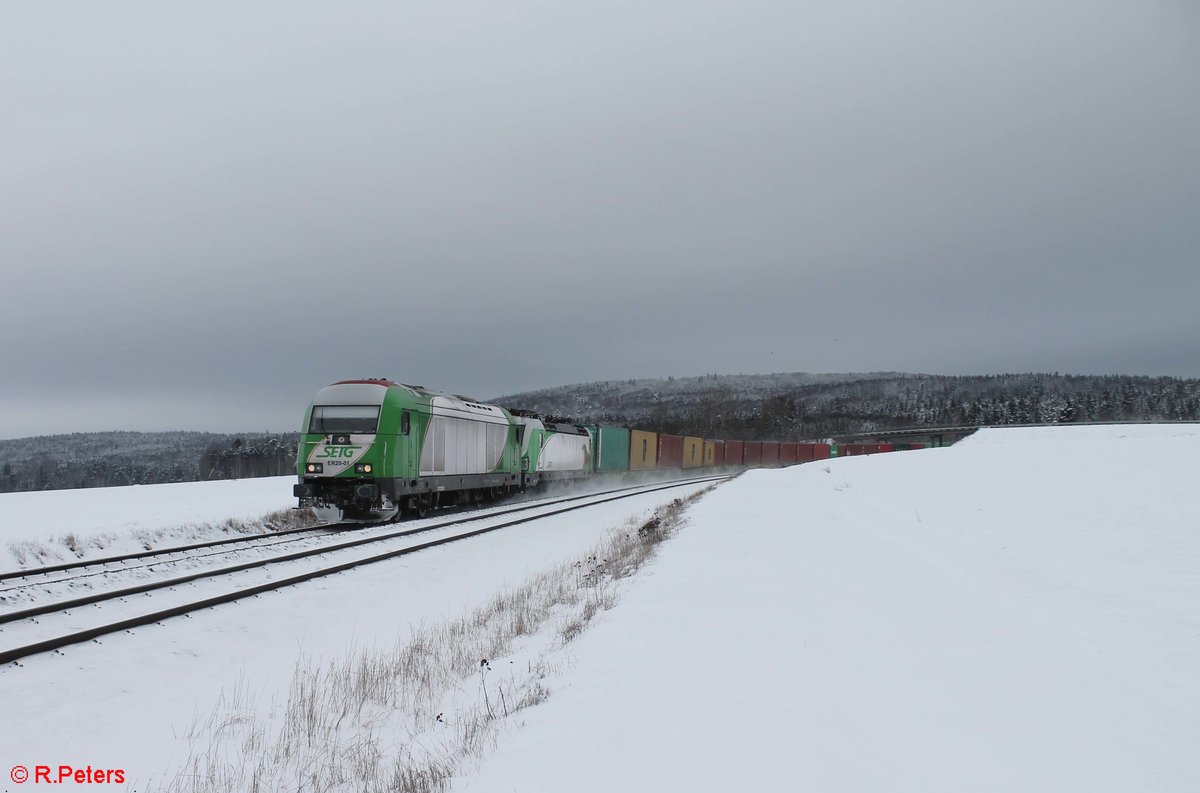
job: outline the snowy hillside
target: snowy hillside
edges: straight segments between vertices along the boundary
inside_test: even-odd
[[[1200,380],[1157,377],[1010,374],[979,376],[949,376],[884,372],[848,374],[783,373],[764,375],[712,375],[678,378],[601,381],[498,397],[499,404],[584,421],[599,421],[712,438],[780,440],[810,440],[846,434],[912,426],[996,425],[1109,421],[1200,420]]]
[[[798,393],[808,389],[825,391],[860,382],[886,382],[921,379],[927,376],[898,373],[774,373],[772,374],[706,375],[691,377],[650,378],[602,381],[562,386],[499,397],[494,401],[506,406],[521,407],[542,413],[587,418],[618,416],[636,420],[648,419],[653,416],[676,416],[720,402],[736,404],[753,403],[775,396]]]
[[[1200,488],[1195,487],[1200,428],[1190,426],[987,430],[955,447],[840,460],[777,471],[753,471],[707,496],[690,512],[690,525],[664,547],[657,562],[574,648],[575,666],[552,683],[553,694],[475,775],[461,777],[455,791],[727,791],[731,790],[928,791],[1200,791],[1200,542]]]

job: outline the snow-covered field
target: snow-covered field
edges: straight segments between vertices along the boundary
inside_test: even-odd
[[[315,665],[392,644],[418,626],[439,623],[486,600],[499,589],[583,553],[608,532],[674,499],[703,488],[699,485],[643,495],[515,527],[192,615],[65,649],[62,655],[44,654],[0,669],[0,772],[16,764],[124,769],[130,789],[143,790],[179,769],[196,747],[186,738],[189,729],[235,695],[269,707],[285,699],[299,661]],[[160,502],[161,520],[211,520],[223,513],[209,487],[167,486],[137,488],[153,492],[156,487],[176,488],[175,499],[203,504]],[[231,497],[229,511],[245,510],[247,515],[274,507],[274,493]],[[153,517],[122,518],[118,509],[105,507],[116,527],[149,529]],[[11,525],[30,527],[33,516],[0,499]],[[297,571],[298,562],[273,567],[279,578]],[[125,495],[91,489],[93,502]],[[152,516],[154,507],[133,505],[129,515]],[[249,480],[233,484],[258,488],[270,482]]]
[[[0,494],[0,572],[120,554],[284,528],[273,523],[292,512],[297,500],[292,496],[293,476],[246,479]],[[577,483],[569,489],[554,490],[549,495],[578,494],[613,487],[609,481]],[[511,505],[542,497],[533,493],[505,500]],[[636,480],[638,484],[664,479],[652,472]]]
[[[1200,487],[1196,487],[1200,426],[1124,426],[984,431],[954,447],[828,461],[780,470],[751,472],[708,493],[686,513],[684,526],[637,575],[611,582],[616,605],[606,602],[586,630],[564,643],[550,630],[535,630],[489,668],[545,668],[546,701],[513,713],[452,783],[455,791],[673,791],[782,790],[893,791],[1200,791]],[[501,531],[121,635],[0,670],[0,772],[17,763],[123,768],[137,791],[169,777],[208,744],[187,739],[190,727],[234,701],[227,733],[240,741],[239,724],[279,715],[298,660],[315,666],[381,647],[485,603],[496,591],[584,553],[611,529],[628,527],[692,488],[638,497]],[[152,528],[157,520],[214,522],[233,512],[202,495],[205,503],[142,518],[115,510],[100,527]],[[0,514],[25,527],[30,517],[0,496]],[[288,504],[283,500],[246,503],[246,517]],[[479,694],[481,676],[456,687],[463,698]],[[377,708],[359,717],[390,724]]]
[[[148,544],[155,547],[217,537],[230,528],[229,521],[249,524],[269,514],[295,506],[292,490],[295,476],[266,478],[0,494],[0,571],[38,565],[143,550]],[[76,551],[72,552],[63,538],[67,538]],[[34,548],[36,553],[19,553]]]
[[[631,585],[616,608],[573,644],[574,667],[551,685],[552,694],[477,772],[460,777],[456,791],[967,791],[1200,791],[1200,430],[1195,425],[986,430],[954,447],[839,460],[776,471],[756,471],[720,488],[691,509],[691,525],[662,547],[658,560]]]

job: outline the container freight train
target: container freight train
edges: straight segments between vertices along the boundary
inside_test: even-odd
[[[322,520],[351,522],[388,521],[403,515],[421,516],[441,505],[489,502],[548,482],[653,470],[680,470],[793,464],[831,457],[831,446],[818,444],[707,440],[604,425],[575,425],[546,422],[534,414],[381,379],[344,380],[319,390],[307,411],[297,454],[298,483],[293,490],[302,507],[312,507]]]

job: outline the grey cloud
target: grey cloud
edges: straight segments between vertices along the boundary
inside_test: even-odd
[[[402,4],[361,1],[336,8],[317,3],[213,4],[187,9],[153,3],[8,7],[0,33],[0,260],[5,267],[0,436],[94,427],[289,428],[312,390],[340,376],[385,375],[483,397],[577,380],[705,372],[907,370],[954,373],[1006,370],[1114,371],[1198,376],[1200,255],[1200,21],[1190,4],[1173,2],[839,3]]]

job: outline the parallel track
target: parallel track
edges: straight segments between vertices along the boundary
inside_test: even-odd
[[[515,519],[435,540],[337,564],[289,577],[245,588],[14,648],[0,652],[0,664],[15,662],[32,655],[52,651],[119,631],[156,623],[163,620],[290,586],[350,569],[391,559],[509,527],[609,502],[674,488],[729,479],[730,474],[697,478],[649,486],[643,485],[565,498],[550,504],[595,499],[586,504],[578,504]],[[0,623],[7,623],[94,604],[107,600],[174,586],[205,578],[213,578],[234,572],[370,544],[464,523],[484,520],[549,505],[541,503],[512,508],[482,516],[476,515],[413,529],[409,529],[207,571],[138,586],[35,607],[0,615]]]
[[[155,557],[181,553],[199,549],[216,547],[240,543],[249,543],[305,533],[313,534],[330,530],[334,524],[321,524],[321,525],[214,540],[186,545],[170,547],[90,559],[82,559],[72,562],[36,568],[19,569],[0,573],[0,581],[22,578],[23,579],[59,572],[133,560],[141,560]],[[54,583],[63,579],[56,579],[52,582],[39,581],[34,583]]]
[[[327,533],[341,532],[364,528],[379,528],[387,523],[328,523],[312,526],[233,537],[96,558],[84,559],[48,566],[0,572],[0,582],[21,580],[0,589],[0,594],[38,586],[68,582],[80,578],[138,569],[149,565],[125,565],[118,568],[45,580],[47,575],[124,562],[137,562],[201,550],[244,545],[248,548],[270,547]],[[542,498],[521,503],[520,508],[530,508],[540,505],[559,503],[561,499]],[[217,554],[194,554],[184,558],[191,559]],[[164,560],[154,564],[165,564],[181,560]],[[231,547],[229,551],[240,551],[241,547]],[[507,511],[489,514],[508,514]],[[440,523],[435,528],[450,524]],[[291,538],[276,542],[280,538]]]

